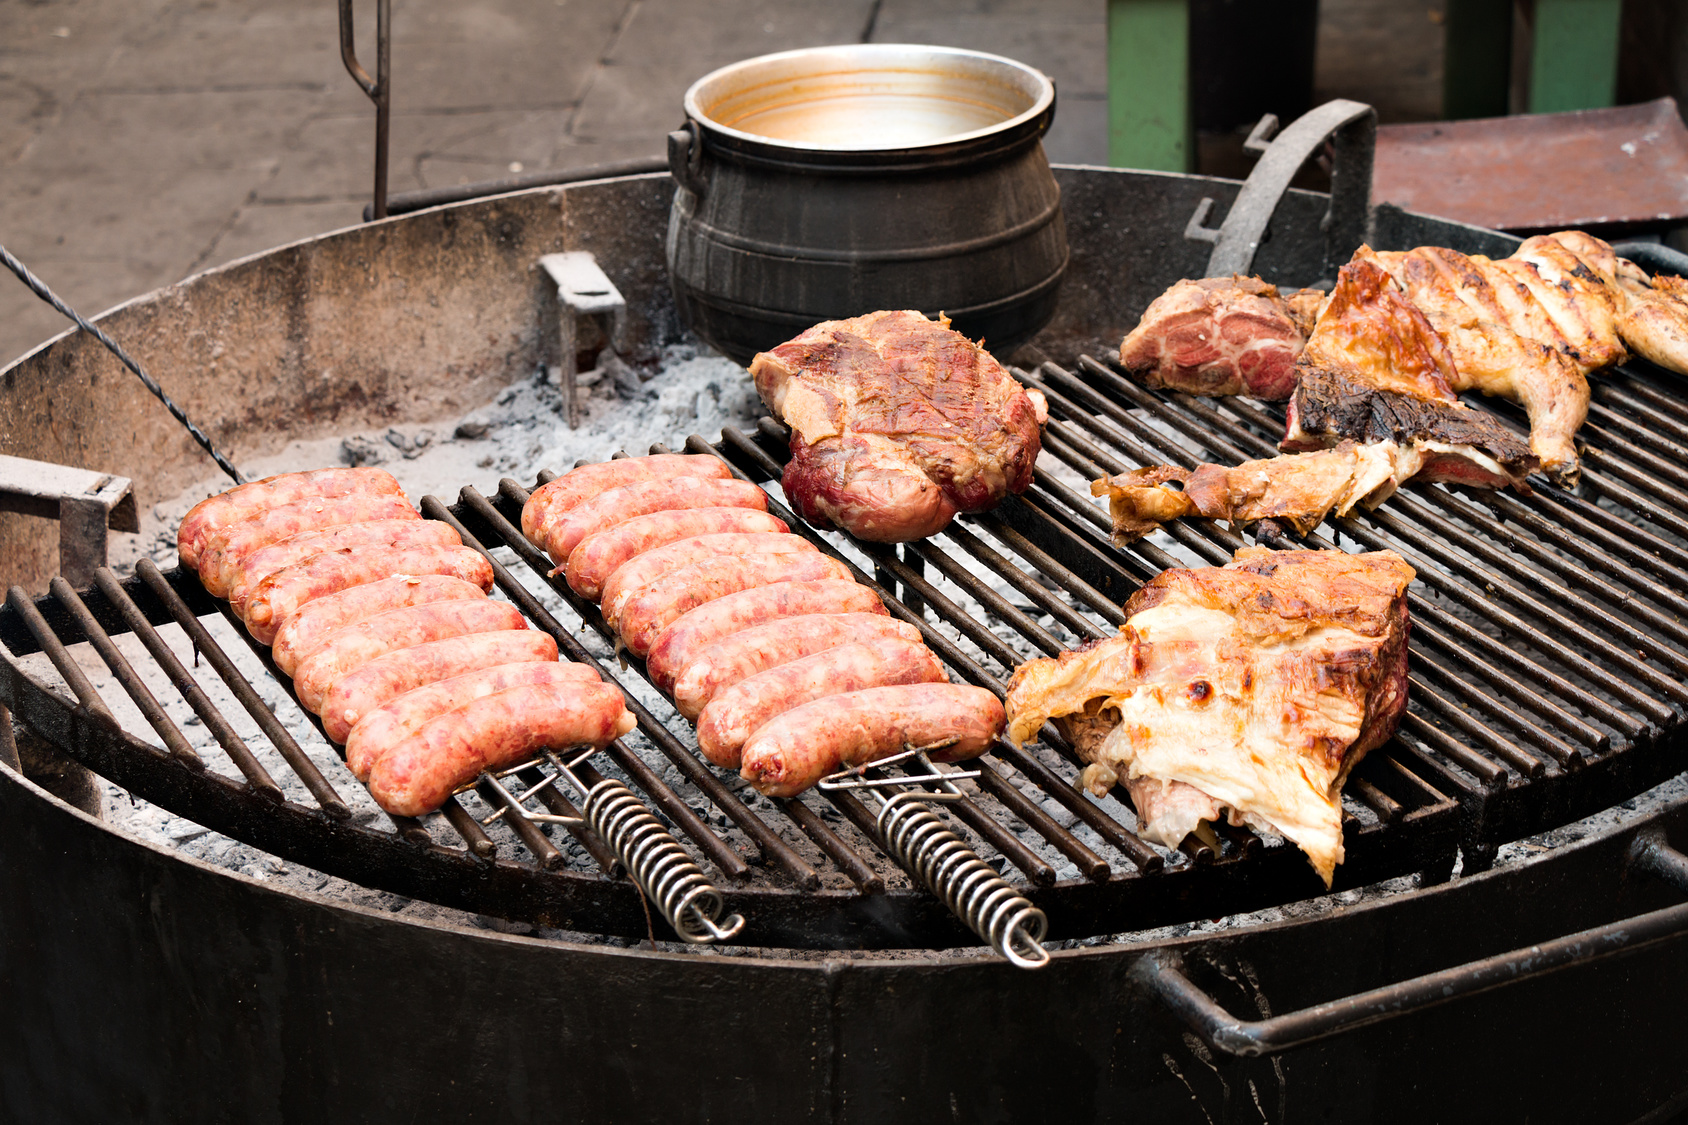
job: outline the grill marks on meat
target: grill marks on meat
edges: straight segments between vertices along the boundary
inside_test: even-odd
[[[947,318],[935,322],[914,311],[882,311],[849,320],[824,322],[753,360],[750,370],[763,401],[791,430],[791,455],[781,483],[788,499],[805,518],[823,527],[839,527],[864,540],[895,543],[938,533],[959,512],[980,512],[1029,486],[1047,409],[1040,393],[1022,388],[983,348],[948,328]]]
[[[1364,247],[1339,272],[1337,282],[1302,355],[1302,363],[1340,370],[1371,386],[1445,403],[1457,402],[1454,387],[1460,379],[1451,350],[1424,315],[1408,299]]]
[[[1539,460],[1524,442],[1491,415],[1459,404],[1444,404],[1370,387],[1330,370],[1303,365],[1297,389],[1289,402],[1285,436],[1278,447],[1288,453],[1330,448],[1349,438],[1368,443],[1394,442],[1402,451],[1397,457],[1397,479],[1421,482],[1455,482],[1490,488],[1512,487],[1528,493],[1527,476],[1539,467]],[[1414,471],[1410,462],[1415,454],[1422,461]]]
[[[1688,375],[1688,279],[1665,275],[1649,276],[1633,263],[1619,258],[1614,275],[1624,303],[1617,323],[1620,335],[1637,352],[1650,361],[1678,374]]]
[[[1146,309],[1137,327],[1121,342],[1120,363],[1150,386],[1201,395],[1245,395],[1264,400],[1288,399],[1296,380],[1295,366],[1325,295],[1313,289],[1283,292],[1255,277],[1234,277],[1179,281]]]
[[[1406,705],[1409,620],[1405,594],[1415,572],[1394,553],[1278,552],[1248,547],[1223,568],[1177,569],[1162,573],[1126,602],[1127,621],[1117,636],[1050,659],[1034,659],[1014,672],[1007,695],[1008,736],[1016,742],[1032,737],[1044,721],[1054,719],[1088,764],[1082,780],[1100,796],[1121,781],[1130,787],[1146,835],[1174,847],[1201,822],[1227,813],[1232,822],[1277,832],[1300,846],[1327,886],[1343,857],[1340,793],[1344,780],[1365,754],[1391,736]]]

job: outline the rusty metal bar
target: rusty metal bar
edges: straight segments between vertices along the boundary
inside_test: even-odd
[[[129,696],[148,723],[160,737],[171,755],[192,768],[203,769],[204,763],[140,677],[76,592],[64,578],[56,576],[49,581],[49,591],[65,607],[120,685]]]
[[[196,652],[204,656],[320,806],[325,813],[338,819],[350,818],[350,810],[313,763],[181,598],[150,559],[143,558],[137,563],[136,573],[187,635]],[[227,611],[226,603],[219,603],[219,607]]]

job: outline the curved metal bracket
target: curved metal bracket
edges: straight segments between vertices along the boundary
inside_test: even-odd
[[[1472,995],[1688,934],[1688,902],[1383,987],[1270,1018],[1252,1021],[1238,1020],[1183,974],[1176,953],[1153,952],[1140,959],[1127,974],[1134,983],[1157,996],[1212,1048],[1239,1057],[1266,1056]],[[1688,857],[1670,847],[1659,834],[1638,834],[1628,852],[1628,867],[1659,877],[1679,889],[1688,891]]]
[[[1331,205],[1321,225],[1325,235],[1324,274],[1329,277],[1367,238],[1370,213],[1370,194],[1376,135],[1376,111],[1367,104],[1338,98],[1304,114],[1268,143],[1277,126],[1276,118],[1268,114],[1254,129],[1244,147],[1251,152],[1262,152],[1258,163],[1244,183],[1219,229],[1205,226],[1214,204],[1211,198],[1203,198],[1185,230],[1185,238],[1215,243],[1205,276],[1217,277],[1248,273],[1279,202],[1299,168],[1329,139],[1334,138]]]
[[[349,74],[376,106],[376,124],[373,219],[381,219],[387,217],[387,204],[390,97],[390,20],[391,0],[377,0],[377,47],[376,76],[373,80],[355,56],[352,0],[338,0],[340,44],[342,61]]]

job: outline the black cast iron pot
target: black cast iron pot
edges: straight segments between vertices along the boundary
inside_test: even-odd
[[[779,53],[734,64],[698,80],[685,95],[686,127],[669,135],[669,158],[678,188],[670,215],[666,252],[676,304],[690,329],[741,364],[821,321],[889,308],[948,314],[957,330],[1001,353],[1032,337],[1052,317],[1069,255],[1059,193],[1040,143],[1054,115],[1055,86],[1044,74],[1011,60],[977,52],[927,46],[851,45]]]

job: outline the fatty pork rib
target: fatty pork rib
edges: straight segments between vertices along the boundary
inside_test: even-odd
[[[1035,659],[1015,670],[1007,695],[1008,736],[1018,745],[1051,719],[1069,732],[1086,765],[1082,782],[1100,796],[1123,780],[1138,810],[1144,834],[1171,847],[1218,816],[1281,834],[1300,846],[1328,887],[1343,856],[1340,793],[1346,777],[1367,752],[1389,739],[1406,705],[1409,619],[1405,593],[1416,572],[1390,551],[1361,554],[1245,548],[1225,568],[1169,569],[1138,591],[1124,606],[1129,619],[1116,637],[1049,659]]]
[[[1039,391],[1022,388],[984,349],[948,327],[947,317],[932,321],[916,311],[881,311],[848,320],[824,322],[753,360],[749,371],[764,402],[791,430],[791,456],[781,481],[785,494],[801,515],[822,527],[838,526],[863,539],[887,543],[916,539],[940,532],[958,512],[980,512],[1029,487],[1048,407]]]
[[[1311,331],[1324,295],[1316,290],[1283,291],[1252,276],[1179,281],[1147,308],[1138,325],[1121,343],[1120,363],[1154,389],[1166,388],[1201,395],[1245,395],[1264,400],[1288,399],[1295,382],[1294,365]]]

